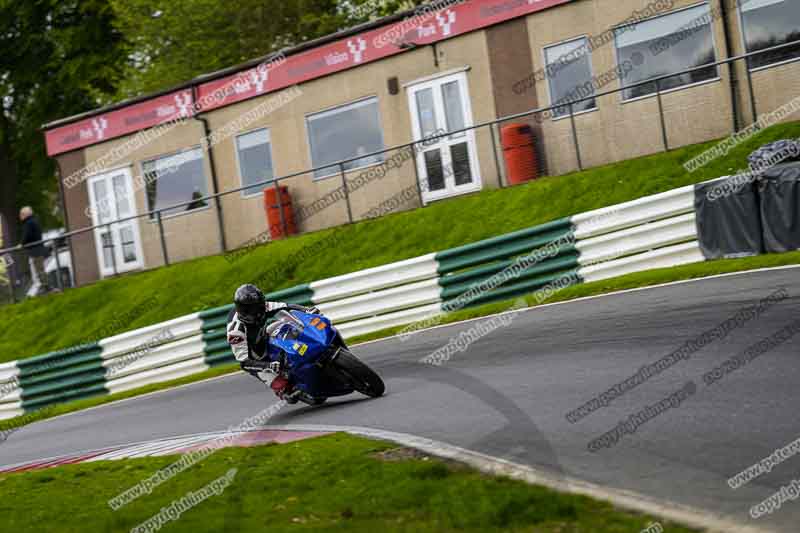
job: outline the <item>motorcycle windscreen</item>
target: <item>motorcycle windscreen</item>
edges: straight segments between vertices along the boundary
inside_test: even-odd
[[[336,336],[336,332],[332,326],[330,320],[320,315],[313,315],[295,311],[294,315],[304,323],[304,329],[298,340],[308,344],[310,349],[316,350],[321,348],[322,351],[326,350],[334,341]]]

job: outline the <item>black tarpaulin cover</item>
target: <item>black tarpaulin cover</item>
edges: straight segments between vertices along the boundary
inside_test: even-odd
[[[698,239],[701,250],[706,259],[730,258],[756,255],[763,252],[761,220],[756,188],[750,179],[723,178],[710,182],[695,185],[695,209],[697,220]]]
[[[763,229],[763,241],[766,252],[777,253],[791,251],[800,249],[800,163],[789,163],[777,166],[763,173],[758,182],[758,192],[760,199],[760,213]]]

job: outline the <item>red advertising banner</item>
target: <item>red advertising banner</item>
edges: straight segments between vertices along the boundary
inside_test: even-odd
[[[568,2],[573,0],[438,0],[420,7],[414,14],[399,22],[379,28],[289,57],[284,60],[267,63],[253,69],[200,85],[198,89],[199,109],[206,111],[258,96],[310,80],[352,68],[406,51],[398,45],[402,43],[421,45],[426,45],[456,36]]]
[[[161,124],[180,117],[189,117],[193,115],[192,91],[188,89],[155,98],[50,130],[45,133],[48,155],[55,155],[102,142]]]
[[[418,8],[415,13],[398,22],[350,37],[285,58],[281,57],[248,70],[199,85],[197,108],[203,112],[259,96],[310,80],[402,53],[408,49],[399,45],[427,45],[568,2],[572,0],[436,0]],[[151,100],[46,132],[48,155],[53,155],[100,142],[159,124],[184,112],[192,113],[191,91],[187,90]],[[188,105],[183,99],[187,93],[189,100]]]

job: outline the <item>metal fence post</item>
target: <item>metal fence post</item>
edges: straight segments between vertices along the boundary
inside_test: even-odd
[[[749,64],[747,59],[745,59],[745,69],[747,74],[748,88],[749,93],[750,97],[750,102],[752,117],[752,123],[758,125],[758,117],[757,108],[755,100],[754,89],[751,71],[750,70]]]
[[[414,171],[416,185],[420,207],[424,207],[425,205],[423,197],[423,193],[422,186],[420,179],[417,157],[418,155],[417,153],[416,142],[412,142],[411,146],[409,148],[411,151],[411,160]],[[423,146],[424,149],[424,143]]]
[[[344,163],[339,163],[342,179],[342,186],[344,193],[344,197],[345,197],[348,216],[348,222],[351,223],[353,222],[352,210],[349,197],[349,193],[347,185],[345,168],[344,167]]]
[[[58,240],[53,241],[54,246],[54,250],[56,269],[56,285],[60,291],[64,290],[60,261],[59,255],[59,251]]]
[[[113,234],[111,230],[111,224],[109,223],[105,226],[109,237],[112,260],[113,272],[115,276],[118,275],[118,271],[116,261],[115,252],[115,248]],[[104,245],[104,249],[109,247]]]
[[[573,103],[570,101],[569,106],[570,119],[573,139],[575,148],[578,167],[578,170],[583,171],[583,166],[581,154],[575,121],[574,116],[574,112]]]
[[[661,129],[662,133],[662,138],[664,146],[665,151],[669,151],[668,137],[667,134],[663,105],[660,88],[660,80],[656,80],[656,92],[659,111]]]
[[[161,211],[157,211],[156,214],[159,231],[162,253],[165,265],[168,266],[170,265],[167,246],[164,230]]]
[[[8,285],[10,293],[12,303],[17,303],[15,285],[15,277],[17,259],[13,256],[13,251],[8,254],[8,257],[11,257],[11,263],[9,264],[5,259],[5,257],[2,257],[2,260],[5,264],[6,275],[8,280]]]
[[[275,179],[273,183],[275,189],[277,202],[277,206],[279,211],[280,222],[281,226],[281,234],[284,239],[288,237],[287,230],[287,225],[284,212],[281,192],[278,179]],[[270,235],[271,238],[271,232]]]
[[[497,139],[498,135],[495,131],[495,126],[499,127],[499,123],[495,123],[489,126],[491,134],[495,165],[498,179],[498,183],[501,188],[505,187],[498,153],[497,144]]]
[[[73,252],[73,248],[72,237],[70,236],[66,237],[67,241],[67,246],[69,250],[70,267],[69,270],[69,284],[70,288],[76,288],[75,272],[74,259],[75,255]]]

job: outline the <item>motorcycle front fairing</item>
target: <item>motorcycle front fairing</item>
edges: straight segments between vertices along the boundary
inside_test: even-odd
[[[341,381],[333,372],[326,371],[324,359],[331,354],[331,349],[335,350],[338,333],[331,325],[330,320],[320,315],[314,315],[297,311],[283,312],[278,314],[269,339],[269,355],[271,361],[284,361],[288,370],[289,378],[297,388],[315,398],[346,395],[353,392],[352,386]]]

